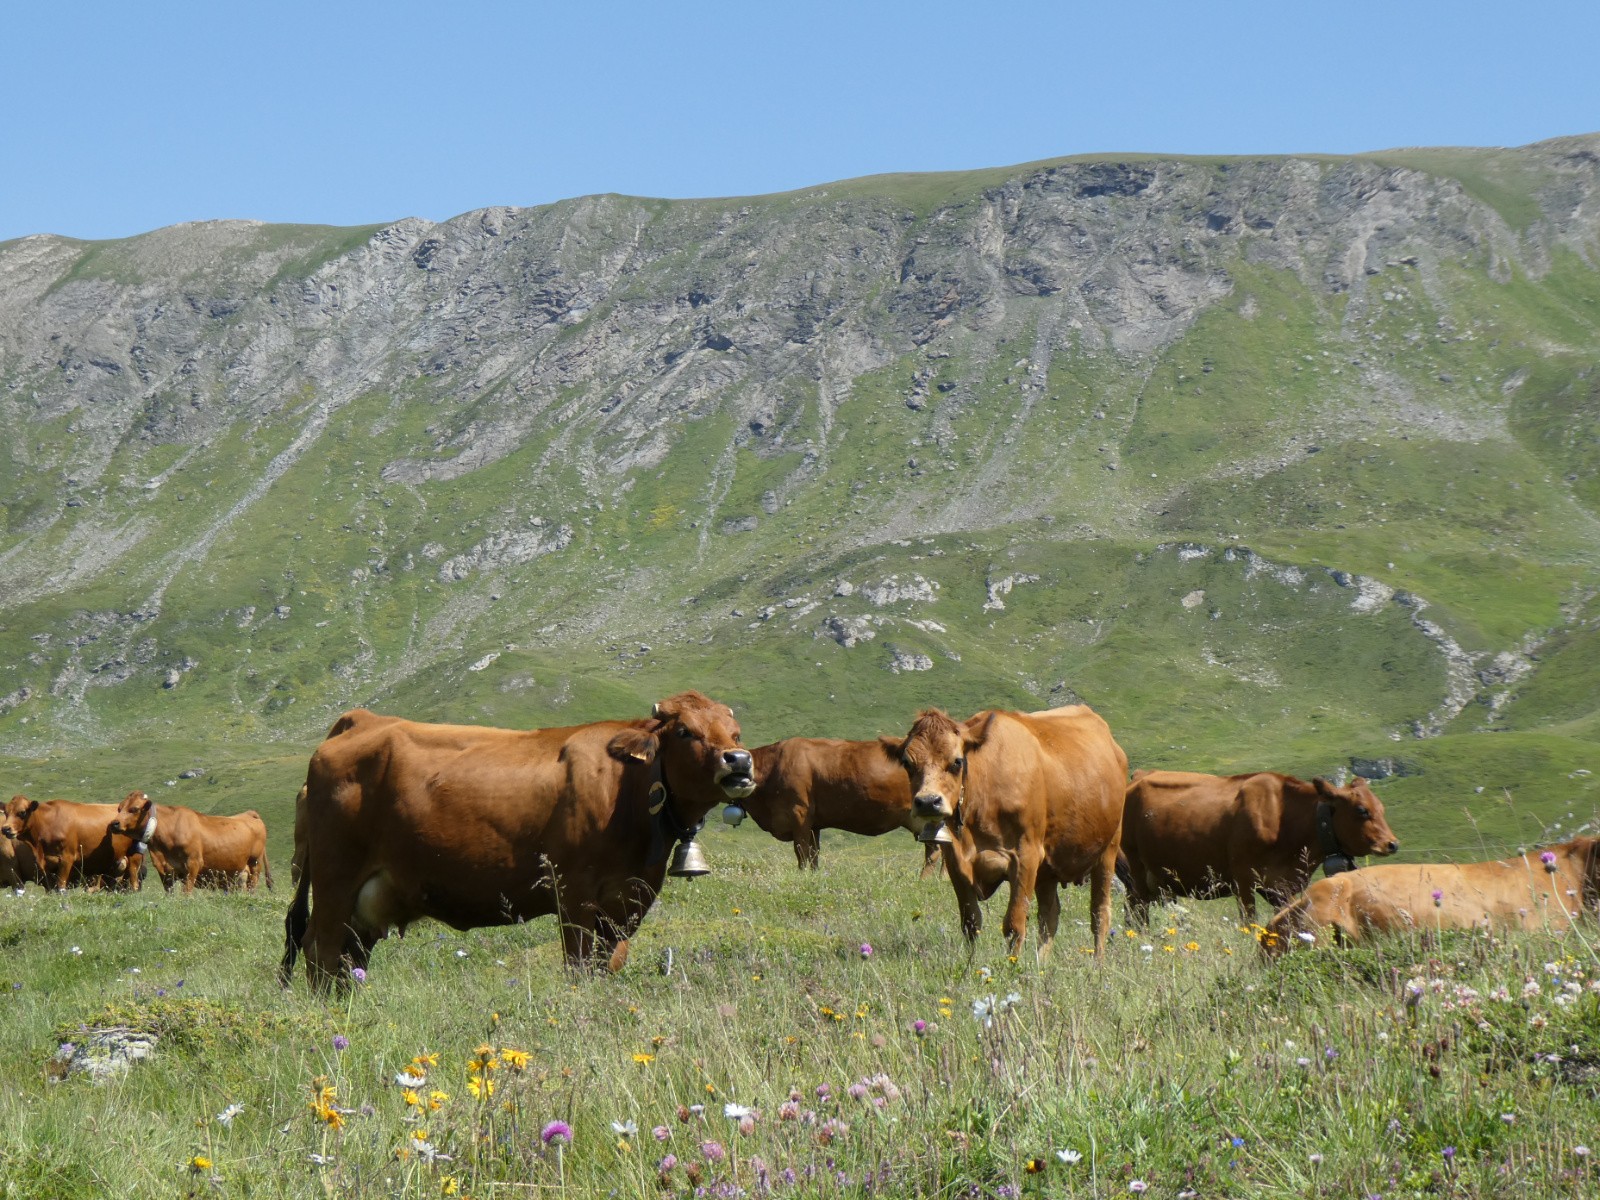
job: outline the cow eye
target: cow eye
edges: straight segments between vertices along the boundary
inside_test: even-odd
[[[693,736],[692,732],[686,727],[680,726],[678,730],[678,736],[681,738],[686,739]]]
[[[742,744],[741,740],[741,736],[739,733],[735,733],[732,738],[733,743],[736,745]]]
[[[964,759],[958,755],[952,762],[950,768],[951,772],[957,772],[961,771],[964,765]]]
[[[1365,819],[1369,818],[1371,814],[1369,809],[1363,805],[1357,805],[1356,810],[1357,814],[1361,819]]]

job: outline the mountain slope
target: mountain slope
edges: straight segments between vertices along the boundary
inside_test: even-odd
[[[1346,158],[1066,160],[966,175],[879,177],[768,197],[680,203],[610,196],[354,230],[207,222],[103,244],[40,236],[0,245],[0,408],[9,427],[0,497],[0,743],[24,789],[115,791],[205,768],[173,789],[208,808],[282,803],[305,752],[338,710],[362,702],[422,716],[531,725],[636,711],[660,694],[693,685],[736,702],[750,737],[903,730],[918,707],[1042,706],[1080,695],[1107,713],[1135,764],[1332,771],[1369,759],[1411,772],[1385,784],[1429,845],[1457,847],[1465,808],[1498,840],[1594,811],[1600,722],[1592,689],[1600,528],[1600,137],[1505,150],[1416,150]]]

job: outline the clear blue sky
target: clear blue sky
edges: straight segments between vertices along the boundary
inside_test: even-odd
[[[975,168],[1083,152],[1259,153],[1360,151],[1403,145],[1511,145],[1600,128],[1600,3],[1590,0],[1489,4],[1480,0],[1127,2],[924,3],[497,2],[166,0],[14,0],[0,17],[0,239],[40,232],[107,238],[204,217],[361,225],[411,215],[440,219],[489,204],[529,205],[605,190],[670,197],[755,194],[878,172]]]

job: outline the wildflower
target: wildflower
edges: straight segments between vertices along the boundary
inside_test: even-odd
[[[798,1101],[790,1100],[780,1104],[777,1111],[778,1119],[782,1121],[793,1121],[799,1119],[800,1111]]]
[[[1312,1152],[1309,1156],[1309,1164],[1314,1167],[1320,1166],[1323,1162],[1323,1156],[1319,1153]]]
[[[710,1162],[720,1162],[726,1155],[726,1151],[720,1142],[709,1140],[702,1142],[700,1147],[703,1155]]]
[[[925,1035],[927,1028],[927,1021],[920,1019],[916,1019],[912,1024],[912,1029],[915,1035],[920,1037]]]
[[[756,1126],[754,1115],[747,1115],[739,1119],[737,1126],[740,1135],[748,1137],[754,1133]]]
[[[1308,945],[1313,945],[1316,941],[1316,935],[1309,931],[1301,931],[1296,934],[1297,938]]]
[[[1142,953],[1149,954],[1153,953],[1154,948],[1152,944],[1146,944],[1141,945],[1140,949]]]
[[[864,942],[859,945],[860,956],[864,959],[872,957],[873,949],[870,943]]]
[[[426,1081],[426,1076],[408,1071],[403,1071],[396,1074],[394,1078],[395,1084],[406,1089],[414,1089],[422,1086]]]
[[[640,1065],[647,1066],[655,1061],[655,1055],[641,1052],[632,1054],[633,1062]]]
[[[367,976],[366,971],[360,967],[353,967],[350,973],[353,980],[357,983],[365,983]]]
[[[652,1128],[652,1136],[659,1142],[664,1142],[670,1138],[670,1130],[667,1126],[661,1125]]]
[[[676,1167],[678,1161],[675,1155],[669,1153],[662,1158],[658,1164],[658,1170],[664,1173],[669,1172]]]
[[[1237,1135],[1235,1135],[1230,1138],[1230,1143],[1233,1148],[1242,1148],[1245,1144],[1244,1139]]]
[[[1551,851],[1547,850],[1541,853],[1540,858],[1543,865],[1547,872],[1554,873],[1557,868],[1557,860],[1556,855]]]
[[[738,1121],[752,1115],[753,1109],[732,1102],[724,1104],[724,1116],[732,1120]]]
[[[1146,1192],[1149,1186],[1147,1182],[1141,1179],[1135,1179],[1129,1182],[1128,1189],[1129,1191],[1136,1194],[1142,1194]]]
[[[231,1126],[232,1121],[244,1111],[244,1106],[236,1103],[230,1103],[215,1119],[226,1127]]]
[[[571,1144],[573,1133],[571,1126],[561,1120],[552,1120],[545,1125],[541,1131],[541,1140],[545,1145],[556,1144]]]
[[[457,1194],[459,1190],[459,1184],[455,1177],[451,1176],[446,1176],[441,1179],[441,1194],[448,1196],[453,1196]]]
[[[1514,1124],[1516,1118],[1514,1113],[1502,1113],[1500,1116],[1500,1120],[1508,1126]]]
[[[1442,905],[1443,893],[1441,889],[1434,889],[1432,892],[1432,898],[1436,907],[1440,907]]]
[[[493,1096],[496,1085],[493,1080],[486,1077],[473,1077],[468,1080],[467,1085],[469,1091],[474,1098],[485,1099]]]
[[[1312,1064],[1311,1058],[1303,1057],[1298,1057],[1296,1060],[1296,1064],[1303,1069],[1309,1068]]]
[[[852,1099],[859,1100],[864,1099],[868,1093],[868,1088],[864,1083],[859,1082],[849,1085],[847,1093]]]
[[[200,1155],[196,1155],[190,1160],[188,1165],[191,1171],[198,1173],[207,1172],[211,1170],[213,1166],[212,1160]]]
[[[80,956],[84,953],[79,946],[75,945],[70,948],[70,953],[75,956]]]
[[[1080,1152],[1074,1149],[1069,1148],[1056,1151],[1056,1157],[1063,1163],[1069,1165],[1074,1165],[1081,1161],[1083,1156]]]
[[[349,1039],[345,1036],[341,1034],[336,1034],[332,1040],[333,1049],[337,1052],[342,1052],[348,1048],[350,1044]]]
[[[402,1100],[408,1107],[421,1108],[422,1102],[419,1093],[411,1089],[405,1089],[402,1093]]]
[[[334,1161],[333,1156],[314,1153],[310,1153],[307,1158],[313,1165],[322,1166],[330,1165]]]
[[[1573,1147],[1572,1153],[1577,1157],[1582,1158],[1586,1158],[1590,1153],[1590,1149],[1585,1145],[1580,1144]]]
[[[522,1070],[526,1068],[530,1060],[528,1052],[509,1048],[501,1050],[501,1058],[504,1063],[516,1070]]]
[[[1183,947],[1185,951],[1190,953],[1197,952],[1200,948],[1199,942],[1189,941]]]
[[[449,1094],[439,1090],[432,1090],[429,1095],[429,1100],[428,1107],[430,1111],[436,1111],[440,1108],[442,1104],[450,1099]]]

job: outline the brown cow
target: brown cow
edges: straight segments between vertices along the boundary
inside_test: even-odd
[[[310,980],[320,986],[367,962],[372,948],[390,930],[429,916],[458,929],[507,924],[551,914],[558,915],[568,965],[623,967],[630,938],[662,887],[673,843],[691,840],[711,807],[751,794],[751,754],[739,746],[739,727],[728,707],[688,691],[657,704],[653,717],[529,731],[418,723],[357,710],[341,716],[311,759],[295,840],[302,853],[302,870],[288,915],[281,978],[287,984],[298,950],[305,949]]]
[[[13,836],[0,835],[0,886],[21,890],[26,883],[42,880],[37,859],[30,846]],[[0,824],[5,820],[9,806],[0,806]],[[13,799],[25,801],[25,797],[18,796]]]
[[[143,850],[137,831],[124,830],[116,805],[79,803],[58,799],[38,803],[18,794],[7,804],[0,834],[17,843],[15,849],[24,854],[32,851],[40,884],[64,890],[75,877],[86,884],[119,882],[138,891],[143,867]]]
[[[201,881],[229,890],[241,875],[247,890],[254,890],[264,871],[268,890],[273,885],[266,853],[266,829],[262,819],[253,809],[233,816],[204,815],[186,807],[164,804],[158,809],[144,792],[133,792],[118,806],[126,827],[143,828],[151,859],[165,889],[169,891],[177,879],[182,878],[186,895]]]
[[[1257,890],[1276,908],[1305,888],[1319,864],[1331,874],[1352,869],[1355,856],[1393,854],[1399,847],[1385,819],[1383,804],[1359,776],[1343,787],[1319,778],[1310,783],[1288,775],[1264,772],[1222,777],[1191,772],[1139,771],[1127,789],[1122,821],[1120,876],[1127,887],[1130,918],[1141,926],[1147,922],[1149,903],[1158,897],[1187,896],[1210,898],[1231,891],[1245,920],[1254,921]]]
[[[1264,946],[1279,951],[1313,941],[1330,928],[1339,942],[1358,942],[1370,934],[1421,928],[1471,929],[1476,928],[1566,929],[1581,912],[1593,916],[1600,899],[1600,838],[1582,837],[1549,848],[1498,861],[1463,864],[1414,864],[1374,866],[1319,880],[1270,920]]]
[[[945,862],[958,900],[964,933],[973,942],[981,926],[980,900],[989,897],[1003,879],[1011,884],[1004,928],[1014,954],[1024,939],[1029,898],[1039,889],[1040,955],[1047,954],[1059,920],[1058,884],[1091,883],[1091,920],[1096,955],[1104,952],[1128,762],[1103,719],[1085,705],[1031,713],[984,711],[959,724],[939,710],[921,713],[903,742],[883,739],[900,756],[909,776],[916,811],[926,818],[944,821],[957,839],[944,847]]]
[[[910,785],[897,753],[878,740],[864,742],[822,738],[792,737],[752,750],[756,790],[740,805],[762,830],[781,841],[792,841],[800,869],[819,867],[819,831],[831,828],[873,837],[901,828],[916,831],[924,822],[913,817]],[[927,846],[923,874],[939,862],[934,845]]]

